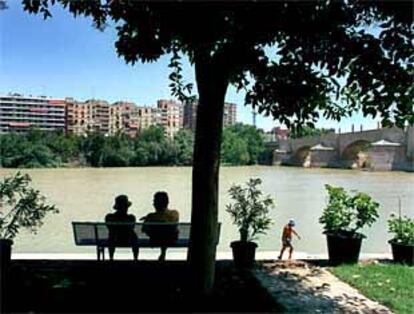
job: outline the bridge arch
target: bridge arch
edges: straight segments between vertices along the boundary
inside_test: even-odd
[[[311,146],[309,145],[310,146],[306,145],[308,146],[303,146],[298,148],[295,152],[293,156],[293,163],[296,165],[306,167],[310,167],[310,165],[311,159],[310,161],[311,154],[310,156],[311,150]]]
[[[349,168],[364,168],[368,166],[368,155],[367,151],[371,143],[368,141],[363,139],[359,139],[347,145],[343,150],[341,154],[341,162],[344,167]]]

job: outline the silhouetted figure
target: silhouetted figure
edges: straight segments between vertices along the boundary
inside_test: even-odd
[[[178,230],[179,214],[177,210],[172,210],[168,209],[169,200],[167,192],[158,192],[154,194],[153,205],[155,209],[155,212],[141,218],[141,220],[144,220],[143,230],[150,238],[150,242],[155,246],[161,246],[161,253],[158,260],[165,261],[167,247],[178,239]],[[162,225],[162,223],[168,223],[166,225]],[[161,223],[158,226],[157,223]]]
[[[136,217],[132,214],[128,214],[128,209],[132,203],[128,199],[127,195],[120,195],[115,198],[115,203],[113,207],[116,212],[112,214],[107,214],[105,218],[109,232],[109,250],[110,260],[113,260],[114,255],[116,246],[127,247],[132,247],[133,254],[134,260],[138,260],[138,256],[139,248],[137,242],[137,236],[134,230],[134,226],[136,221]]]

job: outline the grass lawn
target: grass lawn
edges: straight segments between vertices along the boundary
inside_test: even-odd
[[[397,313],[404,314],[409,314],[413,313],[414,305],[414,267],[383,263],[378,264],[356,265],[346,265],[330,268],[330,271],[338,277],[356,288],[362,293],[368,297],[381,303]]]

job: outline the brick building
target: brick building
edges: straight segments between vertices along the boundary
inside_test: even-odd
[[[114,135],[118,133],[124,133],[131,137],[135,137],[138,131],[139,127],[136,117],[136,105],[131,102],[120,101],[113,103],[110,107],[109,134]]]
[[[237,115],[237,105],[233,103],[226,103],[224,104],[223,121],[223,126],[226,127],[233,125],[236,123]]]
[[[64,130],[68,133],[83,136],[89,133],[98,133],[106,135],[114,135],[120,133],[124,133],[131,137],[135,137],[139,132],[153,126],[163,126],[166,136],[172,138],[183,127],[195,131],[198,101],[188,103],[184,106],[180,103],[175,101],[162,99],[157,101],[156,107],[138,106],[131,102],[119,101],[110,105],[107,101],[92,99],[85,101],[78,101],[73,98],[68,97],[63,100],[52,100],[45,97],[24,97],[20,95],[2,97],[0,101],[0,133],[12,131],[20,132],[26,130],[31,126],[35,126],[43,130],[50,130],[59,129]],[[235,104],[225,103],[223,118],[223,123],[225,127],[236,123],[237,108]]]
[[[137,106],[139,107],[135,107],[132,116],[132,118],[139,131],[141,131],[150,127],[151,126],[156,126],[159,119],[158,116],[158,112],[155,108],[147,106]]]
[[[79,102],[71,98],[65,98],[66,110],[66,119],[65,128],[67,133],[78,135],[82,135],[86,134],[87,128],[87,108],[84,103]]]
[[[111,120],[111,109],[109,103],[103,100],[98,100],[92,99],[85,102],[80,102],[76,101],[71,98],[65,98],[66,108],[66,128],[68,133],[72,133],[78,135],[84,135],[88,133],[100,133],[108,136],[112,131],[116,130],[116,124],[121,122],[115,118]]]
[[[156,123],[164,128],[165,132],[165,135],[169,137],[173,137],[179,130],[183,128],[183,109],[181,104],[177,102],[170,100],[159,100],[157,103],[157,107],[158,115],[156,119]]]
[[[185,103],[183,116],[184,118],[183,124],[184,128],[192,130],[194,132],[196,128],[197,110],[198,104],[198,100],[193,101]],[[237,120],[237,105],[233,103],[224,103],[223,122],[223,127],[227,127],[235,124]]]

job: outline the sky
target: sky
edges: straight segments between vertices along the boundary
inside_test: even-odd
[[[72,97],[80,101],[92,98],[101,99],[113,102],[122,100],[134,102],[138,105],[155,106],[157,99],[172,99],[168,86],[169,80],[168,56],[161,57],[157,62],[149,64],[136,63],[133,67],[117,56],[114,44],[116,37],[115,29],[110,26],[101,32],[92,27],[91,19],[83,17],[76,18],[56,5],[52,10],[53,18],[44,21],[41,15],[31,15],[24,11],[19,0],[8,0],[8,10],[0,10],[0,94],[17,93],[36,96],[44,95],[56,98]],[[341,129],[341,131],[349,131],[353,123],[358,130],[361,124],[367,129],[376,128],[377,120],[363,118],[361,114],[357,114],[351,118],[345,119],[340,122],[322,119],[317,123],[317,127]],[[225,100],[237,104],[237,121],[252,125],[252,108],[244,105],[244,92],[237,93],[234,87],[229,87]],[[257,115],[256,121],[258,127],[268,130],[281,124],[269,117]],[[188,82],[194,82],[194,69],[186,60],[183,65],[184,79]]]

